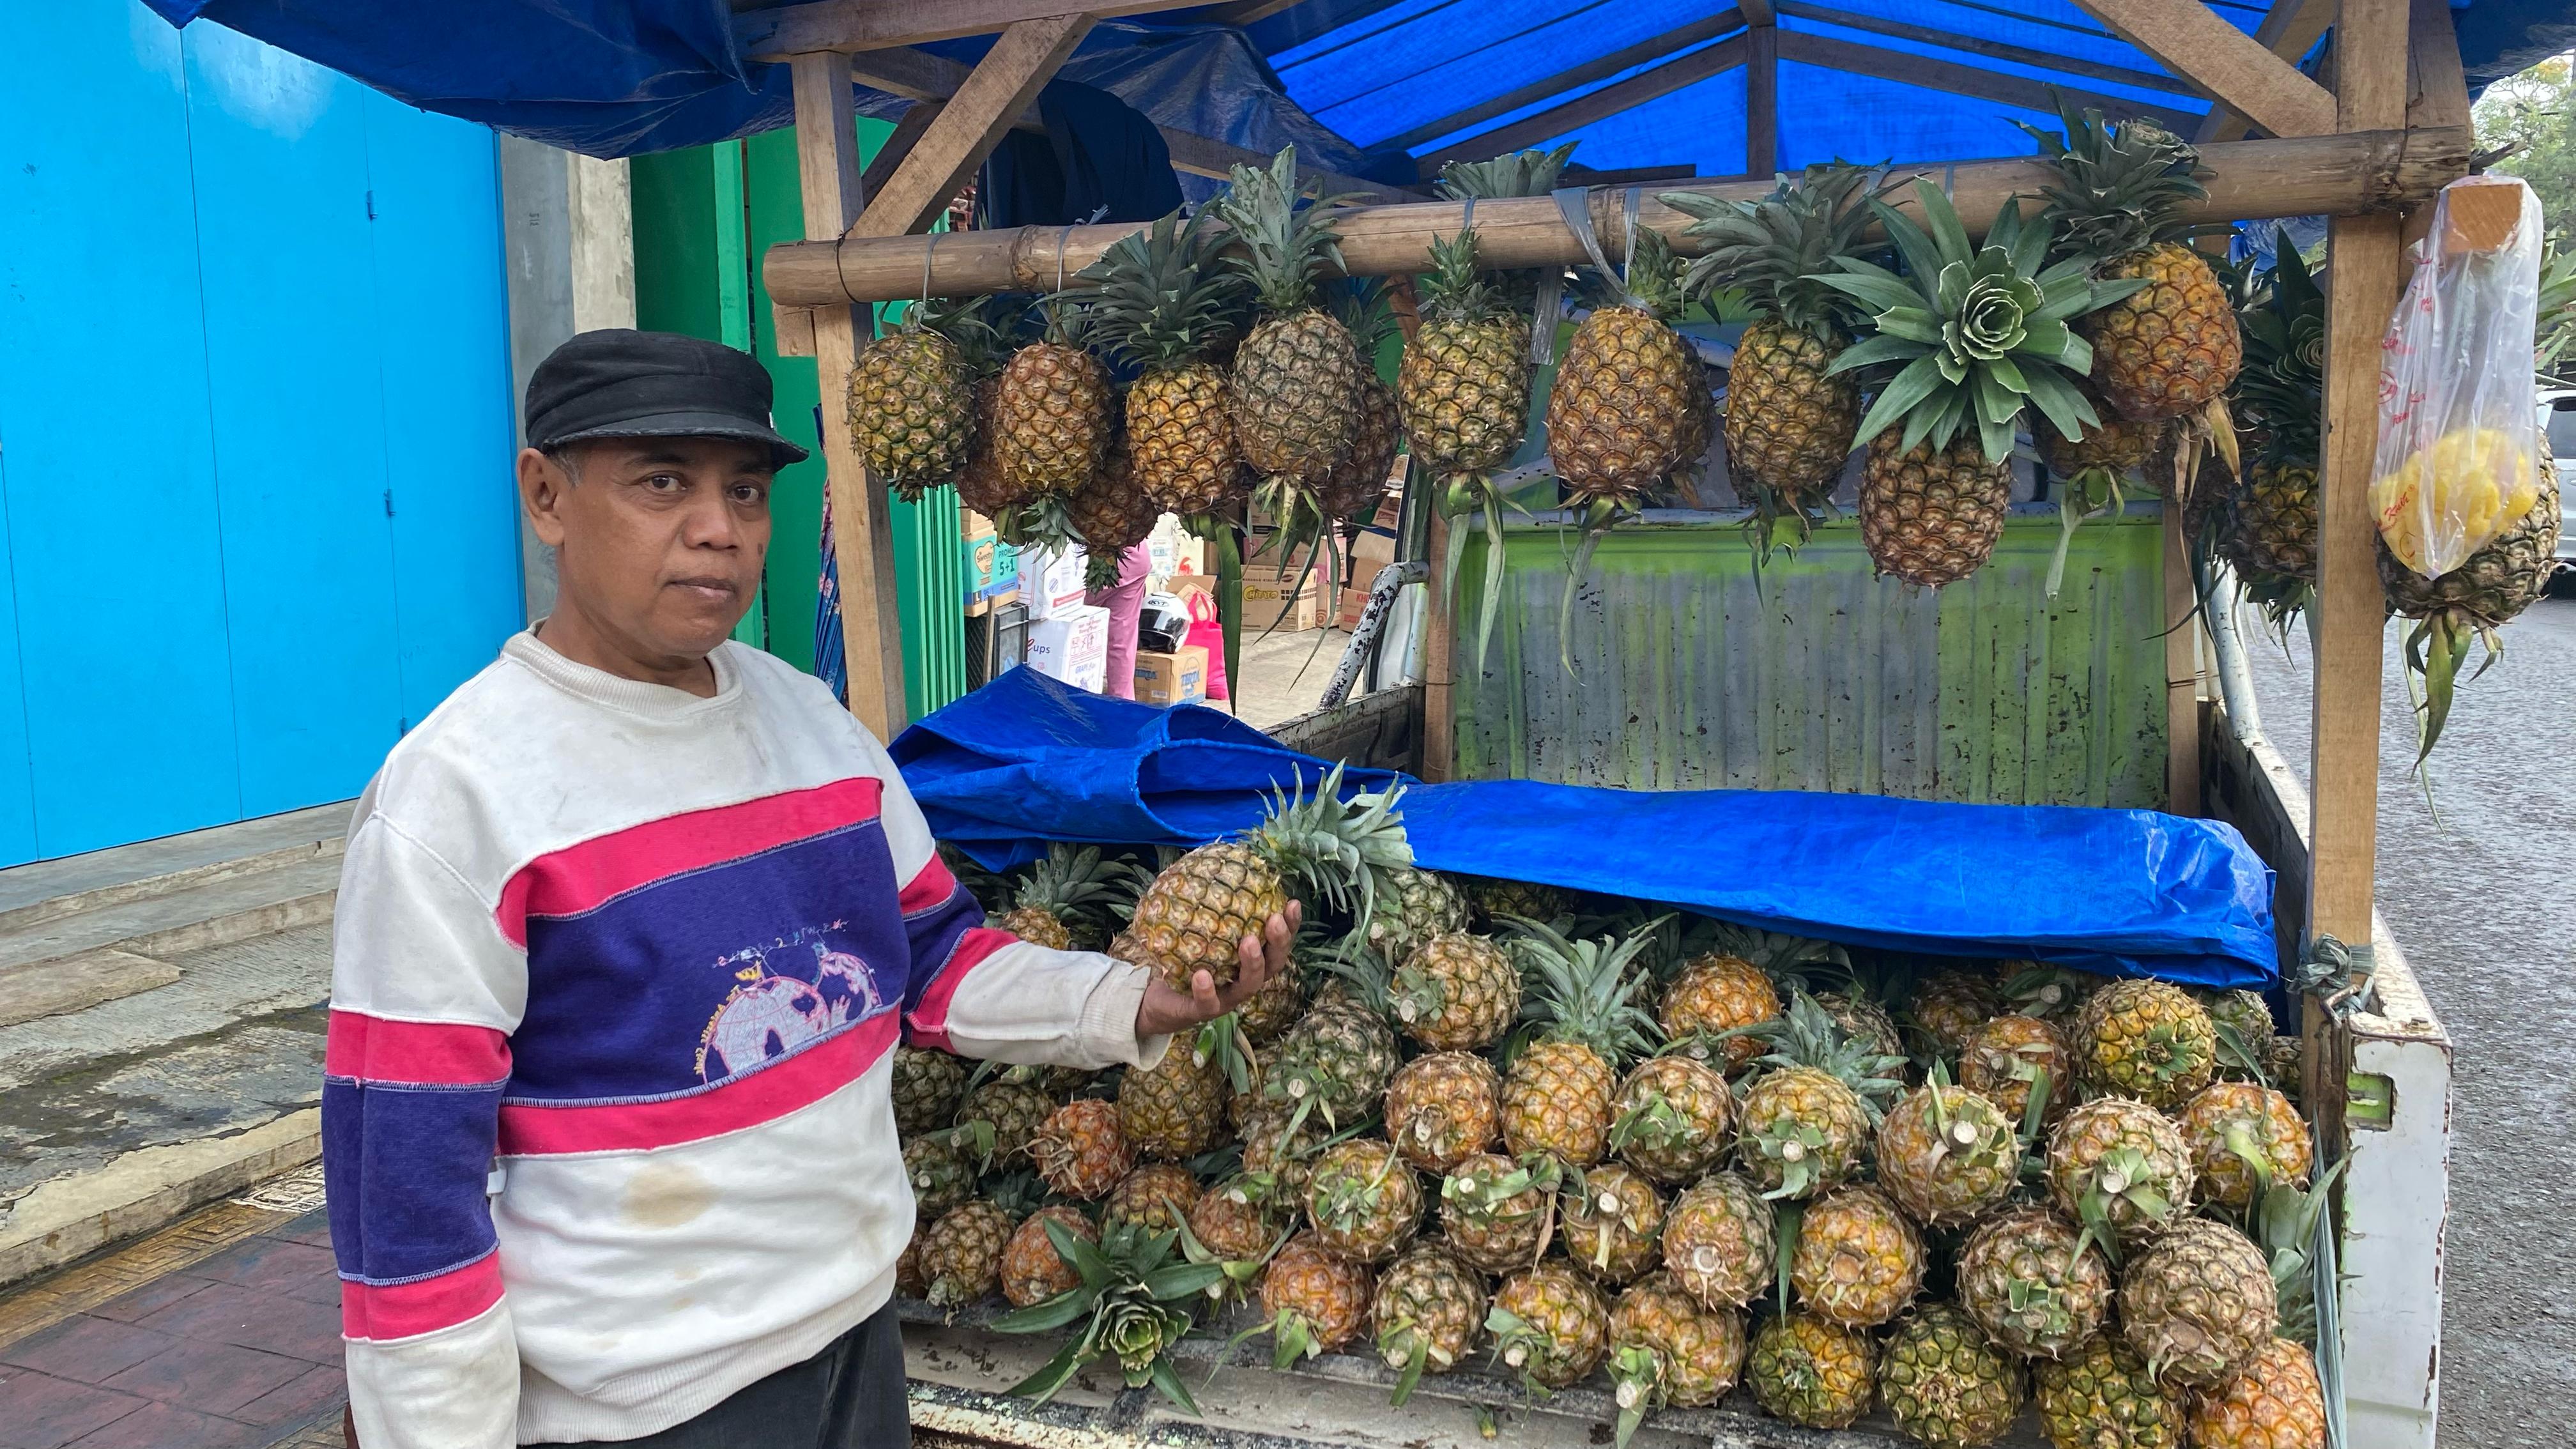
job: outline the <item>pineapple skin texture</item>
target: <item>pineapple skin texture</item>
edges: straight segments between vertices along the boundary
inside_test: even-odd
[[[1113,396],[1107,371],[1097,358],[1077,348],[1042,341],[1017,350],[997,376],[994,445],[1006,483],[1023,495],[1070,493],[1088,482],[1101,466],[1108,440]]]
[[[1810,1205],[1790,1267],[1791,1282],[1806,1310],[1846,1328],[1872,1328],[1893,1320],[1919,1293],[1926,1265],[1925,1249],[1918,1231],[1885,1193],[1866,1186],[1843,1188]]]
[[[2078,1017],[2073,1037],[2077,1052],[2077,1071],[2096,1093],[2131,1095],[2164,1112],[2176,1111],[2214,1079],[2217,1059],[2216,1032],[2205,1008],[2179,988],[2158,980],[2118,981],[2089,996]]]
[[[1147,539],[1163,511],[1135,481],[1132,450],[1122,430],[1114,430],[1100,470],[1065,501],[1069,519],[1091,555],[1091,565],[1096,569],[1105,562],[1113,569],[1118,555]]]
[[[963,505],[998,520],[1026,497],[1028,492],[1011,481],[1002,467],[998,437],[1001,427],[999,377],[987,377],[977,384],[974,395],[975,427],[967,454],[953,481]]]
[[[1530,1357],[1518,1368],[1529,1378],[1550,1389],[1567,1386],[1589,1374],[1607,1353],[1609,1313],[1596,1289],[1564,1263],[1549,1261],[1509,1277],[1495,1294],[1494,1305],[1519,1317],[1534,1330],[1527,1342]]]
[[[1881,1349],[1878,1379],[1882,1400],[1901,1429],[1932,1449],[1977,1449],[2000,1438],[2016,1419],[2025,1393],[2021,1366],[1991,1346],[1973,1320],[1953,1306],[1932,1303],[1900,1324]]]
[[[974,391],[956,347],[945,336],[924,329],[904,328],[872,341],[858,356],[851,374],[846,405],[850,423],[866,467],[887,479],[906,499],[916,499],[926,486],[948,481],[963,467],[975,432]]]
[[[1367,1323],[1374,1286],[1367,1269],[1329,1252],[1311,1232],[1292,1238],[1270,1261],[1259,1281],[1263,1315],[1275,1319],[1283,1312],[1293,1312],[1304,1320],[1316,1345],[1324,1352],[1335,1351],[1356,1336]]]
[[[1387,484],[1402,436],[1395,394],[1365,361],[1359,365],[1354,432],[1348,452],[1318,489],[1318,499],[1326,518],[1364,522],[1373,519],[1387,494]]]
[[[2246,480],[2236,494],[2233,536],[2234,549],[2256,568],[2311,581],[2315,578],[2319,531],[2317,469],[2311,464],[2256,464],[2248,469]]]
[[[1327,1251],[1356,1262],[1372,1264],[1390,1261],[1410,1243],[1420,1223],[1423,1203],[1419,1181],[1386,1141],[1361,1139],[1334,1144],[1314,1161],[1305,1191],[1309,1218],[1317,1243]],[[1336,1200],[1356,1210],[1344,1215],[1331,1207]]]
[[[1545,1222],[1545,1198],[1537,1187],[1529,1187],[1503,1201],[1490,1216],[1481,1220],[1465,1211],[1444,1191],[1441,1198],[1440,1217],[1444,1241],[1461,1260],[1486,1273],[1505,1273],[1533,1262]],[[1462,1163],[1450,1175],[1475,1174],[1492,1180],[1512,1173],[1515,1164],[1499,1155],[1481,1154]]]
[[[1056,1191],[1081,1200],[1096,1200],[1113,1190],[1134,1166],[1134,1153],[1118,1128],[1118,1109],[1111,1103],[1095,1099],[1082,1099],[1055,1110],[1032,1138],[1029,1150],[1041,1178]]]
[[[1526,422],[1530,383],[1526,328],[1513,321],[1499,319],[1475,322],[1437,321],[1423,324],[1399,363],[1396,392],[1402,423],[1416,459],[1442,473],[1487,473],[1502,467],[1519,448]]]
[[[1069,950],[1072,942],[1071,933],[1062,921],[1046,910],[1036,907],[1017,907],[992,920],[993,925],[1032,944],[1056,950]]]
[[[1632,1136],[1620,1150],[1621,1159],[1659,1183],[1673,1187],[1698,1180],[1724,1156],[1731,1142],[1735,1102],[1722,1076],[1710,1066],[1682,1056],[1654,1057],[1636,1067],[1622,1085],[1618,1107],[1623,1116],[1658,1096],[1673,1107],[1683,1129],[1668,1140],[1648,1140],[1643,1134]]]
[[[1284,912],[1289,897],[1277,869],[1247,845],[1229,840],[1194,849],[1156,877],[1138,903],[1127,932],[1145,964],[1173,988],[1187,992],[1194,972],[1206,969],[1220,990],[1233,982],[1238,972],[1237,949],[1242,936],[1257,935],[1271,915]]]
[[[1224,1085],[1214,1067],[1197,1063],[1188,1047],[1177,1040],[1153,1068],[1132,1068],[1123,1076],[1116,1103],[1122,1135],[1146,1158],[1169,1162],[1183,1162],[1215,1146],[1223,1123]]]
[[[1008,1214],[992,1203],[978,1199],[956,1207],[933,1223],[922,1238],[920,1269],[928,1284],[928,1300],[940,1306],[962,1306],[982,1300],[998,1291],[1003,1257],[1014,1226]]]
[[[2320,1449],[2327,1441],[2323,1393],[2312,1355],[2301,1344],[2274,1338],[2242,1372],[2197,1399],[2189,1418],[2190,1441],[2199,1449]]]
[[[2118,1296],[2124,1338],[2165,1380],[2200,1388],[2215,1387],[2246,1367],[2276,1335],[2278,1320],[2274,1288],[2262,1251],[2236,1230],[2204,1218],[2178,1221],[2127,1266]]]
[[[1993,1102],[2011,1122],[2023,1120],[2036,1083],[2015,1075],[2026,1065],[2046,1072],[2049,1096],[2043,1109],[2046,1122],[2061,1119],[2071,1099],[2074,1082],[2072,1050],[2064,1034],[2046,1020],[2017,1014],[1993,1017],[1970,1032],[1960,1051],[1960,1084]]]
[[[1168,1231],[1185,1218],[1202,1194],[1195,1177],[1184,1167],[1173,1163],[1150,1163],[1137,1168],[1120,1181],[1103,1203],[1103,1221],[1110,1224],[1125,1223],[1140,1225],[1152,1231]]]
[[[1626,306],[1596,309],[1577,329],[1562,360],[1547,409],[1550,455],[1560,479],[1577,498],[1631,502],[1679,466],[1692,389],[1700,384],[1696,362],[1673,329],[1644,311]]]
[[[2062,1361],[2039,1361],[2035,1366],[2035,1397],[2042,1426],[2056,1449],[2182,1449],[2186,1414],[2180,1397],[2160,1387],[2137,1354],[2113,1334],[2097,1334]]]
[[[1483,1278],[1437,1244],[1414,1247],[1384,1272],[1377,1285],[1371,1314],[1390,1367],[1400,1366],[1415,1335],[1424,1343],[1424,1372],[1445,1373],[1466,1361],[1485,1318],[1489,1299]]]
[[[1138,489],[1159,509],[1185,516],[1205,512],[1241,491],[1245,484],[1240,466],[1229,386],[1225,374],[1211,363],[1196,362],[1173,368],[1150,371],[1141,376],[1128,393],[1124,428]]]
[[[1674,1283],[1669,1274],[1657,1271],[1623,1292],[1612,1309],[1609,1336],[1611,1347],[1642,1346],[1658,1352],[1665,1368],[1664,1391],[1668,1405],[1685,1409],[1718,1403],[1734,1386],[1747,1351],[1743,1315],[1733,1310],[1707,1310]]]
[[[1946,448],[1935,450],[1927,439],[1900,455],[1898,430],[1891,428],[1872,440],[1866,456],[1858,502],[1863,542],[1879,571],[1918,586],[1938,587],[1964,579],[1983,566],[2000,539],[2010,499],[2010,468],[1986,462],[1974,430],[1964,432]]]
[[[1044,1228],[1048,1220],[1061,1223],[1078,1238],[1097,1243],[1098,1232],[1080,1211],[1064,1204],[1040,1207],[1014,1231],[1005,1248],[1001,1269],[1001,1289],[1006,1300],[1015,1307],[1027,1307],[1080,1285],[1080,1275],[1059,1255]]]
[[[1665,1264],[1678,1284],[1709,1309],[1740,1309],[1773,1282],[1773,1210],[1738,1176],[1720,1172],[1681,1194],[1667,1212],[1663,1245]]]
[[[1237,1201],[1224,1186],[1205,1191],[1185,1214],[1195,1236],[1220,1259],[1231,1262],[1257,1261],[1269,1248],[1275,1235],[1273,1224],[1259,1205]]]
[[[1850,374],[1829,378],[1824,372],[1842,348],[1802,328],[1767,319],[1747,325],[1738,343],[1723,430],[1730,466],[1773,488],[1811,496],[1829,491],[1850,452],[1860,413],[1857,381]]]
[[[2002,1201],[2011,1191],[2018,1176],[2018,1151],[2014,1143],[2014,1125],[1991,1102],[1965,1088],[1928,1086],[1915,1091],[1889,1110],[1880,1127],[1876,1147],[1881,1183],[1910,1216],[1929,1226],[1961,1225]],[[1960,1143],[1953,1134],[1963,1125],[1974,1126],[1979,1136],[1973,1143]]]
[[[1407,1162],[1424,1171],[1445,1175],[1470,1156],[1490,1149],[1500,1134],[1500,1078],[1484,1058],[1463,1052],[1440,1052],[1420,1056],[1397,1071],[1386,1090],[1384,1117],[1390,1137]]]
[[[2005,1348],[2032,1358],[2061,1359],[2099,1331],[2108,1310],[2112,1290],[2108,1270],[2099,1251],[2088,1244],[2079,1256],[2075,1251],[2080,1236],[2076,1228],[2044,1209],[2024,1209],[1992,1218],[1981,1224],[1961,1251],[1957,1271],[1959,1296],[1963,1307]],[[2018,1312],[2011,1306],[2015,1283],[2044,1285],[2054,1295],[2044,1302],[2034,1299]]]
[[[1237,439],[1243,458],[1265,476],[1288,478],[1312,486],[1326,482],[1351,448],[1358,425],[1360,371],[1352,338],[1339,322],[1321,310],[1309,309],[1258,323],[1238,347],[1231,382]]]
[[[2248,1082],[2216,1082],[2192,1099],[2178,1120],[2184,1137],[2191,1147],[2204,1199],[2239,1211],[2250,1205],[2259,1187],[2254,1171],[2227,1143],[2230,1126],[2246,1125],[2254,1146],[2269,1164],[2276,1181],[2305,1185],[2308,1179],[2312,1152],[2307,1126],[2285,1096],[2276,1091]]]
[[[1876,1356],[1870,1337],[1856,1330],[1846,1329],[1804,1312],[1772,1317],[1753,1337],[1744,1376],[1764,1410],[1774,1416],[1808,1428],[1847,1428],[1869,1409],[1876,1389]]]
[[[1599,1162],[1606,1153],[1616,1082],[1607,1063],[1590,1048],[1573,1042],[1538,1042],[1526,1049],[1513,1063],[1503,1087],[1503,1132],[1510,1152],[1517,1157],[1538,1151],[1551,1152],[1577,1168]]]
[[[1661,1197],[1644,1175],[1619,1165],[1603,1165],[1586,1173],[1585,1190],[1578,1200],[1570,1195],[1561,1218],[1567,1256],[1587,1276],[1613,1289],[1629,1283],[1660,1262],[1660,1237],[1666,1212]],[[1603,1198],[1616,1198],[1617,1207],[1604,1209]]]
[[[1759,968],[1737,957],[1713,954],[1690,960],[1667,988],[1658,1011],[1659,1023],[1668,1039],[1700,1033],[1714,1034],[1771,1020],[1782,1014],[1776,987]],[[1742,1070],[1768,1049],[1756,1038],[1741,1035],[1721,1043],[1719,1065],[1729,1072]]]
[[[2243,366],[2242,338],[2232,303],[2208,261],[2190,248],[2171,242],[2160,242],[2110,260],[2098,273],[2103,281],[2146,278],[2150,285],[2131,296],[2079,319],[2076,325],[2096,349],[2091,380],[2112,406],[2129,419],[2150,422],[2182,417],[2223,393]]]
[[[1473,1051],[1499,1039],[1518,1014],[1522,989],[1517,967],[1490,941],[1452,929],[1428,937],[1410,955],[1396,983],[1395,1014],[1404,1033],[1434,1051]],[[1437,997],[1436,1009],[1406,989],[1413,977],[1423,982],[1422,998]]]
[[[963,1096],[967,1072],[963,1064],[947,1053],[899,1044],[895,1049],[890,1092],[900,1137],[906,1138],[950,1126]]]
[[[1818,1127],[1824,1139],[1810,1163],[1811,1194],[1836,1187],[1858,1170],[1870,1132],[1866,1109],[1851,1088],[1821,1069],[1797,1065],[1767,1072],[1754,1079],[1739,1104],[1738,1159],[1747,1175],[1766,1193],[1782,1187],[1784,1165],[1764,1154],[1758,1140],[1766,1127],[1796,1125]]]
[[[2063,478],[2089,467],[2103,467],[2116,474],[2145,466],[2163,438],[2163,422],[2142,422],[2124,417],[2097,398],[2096,409],[2101,425],[2086,430],[2081,440],[2068,440],[2044,419],[2033,418],[2032,430],[2050,470]]]
[[[2148,1183],[2172,1205],[2174,1218],[2189,1211],[2194,1175],[2190,1150],[2176,1125],[2157,1111],[2133,1099],[2103,1098],[2074,1107],[2049,1137],[2046,1166],[2052,1199],[2067,1219],[2081,1221],[2080,1202],[2093,1167],[2110,1152],[2123,1148],[2137,1149],[2146,1165]],[[2147,1220],[2126,1197],[2110,1200],[2106,1215],[2119,1242],[2126,1244],[2161,1229],[2167,1220]]]

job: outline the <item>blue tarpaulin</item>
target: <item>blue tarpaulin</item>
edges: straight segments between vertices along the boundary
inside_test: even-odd
[[[2112,974],[2151,975],[2203,985],[2265,987],[2277,979],[2269,870],[2232,826],[2144,811],[1954,804],[1846,794],[1736,791],[1643,792],[1520,781],[1409,785],[1401,809],[1417,862],[1436,870],[1532,880],[1679,905],[1747,924],[1887,950],[1975,957],[2033,957]],[[1253,825],[1272,791],[1317,783],[1327,766],[1218,711],[1191,706],[1165,710],[1089,695],[1022,668],[918,722],[892,748],[934,832],[994,868],[1033,857],[1045,841],[1194,846]],[[1351,784],[1378,789],[1401,777],[1353,770]]]

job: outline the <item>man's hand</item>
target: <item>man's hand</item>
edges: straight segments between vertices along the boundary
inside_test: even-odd
[[[1225,1014],[1253,995],[1276,973],[1289,969],[1291,945],[1296,937],[1303,913],[1300,904],[1292,900],[1283,914],[1270,915],[1262,937],[1247,935],[1239,940],[1237,980],[1220,992],[1208,970],[1197,971],[1186,996],[1156,976],[1147,986],[1137,1013],[1136,1032],[1139,1039],[1174,1033]]]

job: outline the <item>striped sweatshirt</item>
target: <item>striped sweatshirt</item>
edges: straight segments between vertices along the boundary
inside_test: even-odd
[[[330,1220],[342,1287],[348,1388],[367,1449],[448,1449],[641,1437],[690,1418],[755,1380],[813,1354],[884,1304],[915,1217],[888,1099],[891,1047],[900,1039],[980,1057],[1092,1067],[1151,1060],[1165,1044],[1134,1035],[1146,973],[1097,954],[1048,951],[993,929],[937,856],[925,824],[883,749],[814,680],[738,643],[719,648],[710,699],[586,668],[523,633],[397,746],[357,806],[338,899],[322,1125]]]

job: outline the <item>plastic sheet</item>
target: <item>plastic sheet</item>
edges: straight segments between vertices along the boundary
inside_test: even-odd
[[[2141,811],[1965,805],[1839,794],[1735,791],[1637,792],[1513,780],[1410,786],[1402,809],[1417,861],[1430,869],[1528,879],[1667,902],[1737,921],[1881,949],[1977,957],[2034,957],[2099,971],[2222,986],[2268,987],[2278,976],[2270,907],[2272,875],[2232,826]],[[1319,780],[1327,767],[1212,709],[1159,710],[1090,696],[1021,669],[919,722],[892,749],[934,832],[994,868],[1035,857],[1045,840],[1193,846],[1253,824],[1270,789]],[[1398,776],[1352,771],[1352,785],[1378,787]]]

